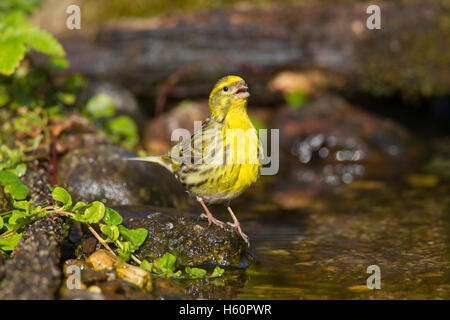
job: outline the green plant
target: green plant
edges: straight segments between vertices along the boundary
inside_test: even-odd
[[[0,74],[11,75],[17,68],[28,52],[32,49],[52,56],[61,57],[65,55],[63,48],[55,38],[50,34],[43,30],[31,25],[27,18],[27,14],[36,8],[40,1],[21,1],[7,0],[1,3],[0,18]]]
[[[306,102],[307,100],[307,96],[305,92],[301,90],[296,90],[296,91],[289,93],[285,94],[285,96],[284,97],[286,102],[289,106],[294,107],[294,108],[303,106]]]
[[[142,228],[134,229],[129,229],[122,225],[123,219],[118,212],[111,208],[105,207],[103,203],[96,201],[89,204],[82,202],[73,203],[70,194],[63,188],[57,187],[52,190],[52,194],[55,204],[47,207],[33,206],[33,201],[23,200],[28,192],[27,188],[18,180],[16,176],[4,170],[0,175],[0,182],[11,199],[13,204],[13,209],[6,212],[0,213],[0,251],[6,252],[13,251],[27,227],[39,217],[56,216],[75,220],[85,224],[90,231],[105,248],[125,261],[129,261],[131,259],[141,267],[151,272],[158,277],[185,278],[193,279],[206,277],[213,278],[223,276],[224,270],[217,266],[208,277],[205,269],[185,267],[185,277],[180,270],[176,271],[176,257],[170,253],[166,253],[152,264],[146,260],[139,260],[133,253],[141,247],[148,235],[148,231]],[[101,231],[101,235],[94,229],[92,225],[97,225]],[[115,244],[115,251],[110,247],[108,243]]]
[[[191,267],[184,268],[185,274],[183,275],[181,270],[176,271],[176,257],[170,253],[166,252],[162,257],[158,259],[153,263],[151,263],[144,259],[139,266],[151,272],[158,277],[183,278],[191,279],[204,278],[212,278],[221,277],[225,270],[217,266],[209,276],[207,274],[207,270],[201,268]]]
[[[139,138],[138,129],[136,124],[130,117],[123,115],[115,116],[116,113],[113,99],[108,94],[101,93],[91,98],[83,109],[82,111],[85,116],[93,122],[96,122],[100,124],[100,135],[101,135],[112,142],[121,146],[127,149],[132,150],[138,142]]]

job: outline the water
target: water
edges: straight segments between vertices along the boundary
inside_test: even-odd
[[[217,279],[177,280],[167,285],[182,287],[184,291],[176,291],[179,298],[224,299],[450,299],[449,252],[450,218],[450,144],[448,140],[440,152],[413,170],[393,177],[389,176],[382,179],[359,179],[350,183],[327,188],[287,185],[282,177],[265,177],[232,204],[244,230],[250,237],[252,245],[251,250],[254,260],[247,269],[227,269],[223,278]],[[367,268],[373,265],[379,266],[381,273],[381,288],[371,290],[366,285],[369,274]],[[212,207],[215,216],[221,220],[231,220],[223,206]]]
[[[449,252],[450,218],[450,186],[445,177],[448,173],[438,168],[430,169],[429,161],[418,172],[405,174],[399,178],[374,181],[362,180],[335,188],[325,194],[321,193],[312,196],[296,210],[281,210],[275,205],[243,201],[235,211],[238,212],[243,227],[250,235],[255,262],[245,271],[245,279],[232,298],[246,299],[450,299]],[[369,265],[378,265],[381,271],[381,289],[370,290],[365,283],[370,275],[367,271]],[[290,192],[289,197],[306,198],[302,189]]]

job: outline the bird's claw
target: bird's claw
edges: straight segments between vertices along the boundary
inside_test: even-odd
[[[225,228],[225,224],[222,222],[218,220],[203,213],[200,216],[200,218],[207,219],[208,221],[208,225],[214,224],[222,228]]]
[[[236,223],[227,222],[228,225],[236,229],[240,235],[246,243],[249,248],[250,246],[249,237],[243,232],[239,225],[234,224]]]

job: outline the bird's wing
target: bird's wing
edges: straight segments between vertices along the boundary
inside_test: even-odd
[[[217,124],[217,122],[208,118],[202,124],[202,130],[194,132],[191,136],[189,140],[183,140],[172,148],[169,154],[173,161],[181,166],[197,165],[202,164],[213,164],[223,158],[223,149],[224,151],[222,132]]]

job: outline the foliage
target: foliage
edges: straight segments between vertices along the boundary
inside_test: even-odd
[[[27,5],[25,1],[18,1],[8,0],[1,5],[4,10],[0,11],[0,74],[11,75],[16,69],[25,56],[27,52],[33,49],[39,52],[54,56],[61,57],[65,55],[63,48],[53,36],[45,31],[31,25],[26,16],[27,11],[34,9],[37,1],[33,1]]]
[[[284,97],[287,104],[292,107],[299,107],[303,106],[306,102],[307,100],[307,96],[305,92],[301,90],[296,90],[296,91],[289,93],[285,94],[285,96]]]
[[[176,271],[176,257],[170,253],[166,252],[162,257],[158,259],[153,263],[148,262],[147,260],[143,260],[139,266],[151,272],[158,277],[183,278],[191,279],[202,278],[210,278],[221,277],[225,270],[217,266],[209,276],[207,274],[207,270],[200,268],[192,267],[186,267],[184,271],[185,271],[185,275],[183,275],[181,270]]]
[[[147,230],[142,228],[134,229],[129,229],[122,225],[123,219],[118,212],[113,209],[105,207],[103,203],[96,201],[90,204],[79,202],[73,205],[71,196],[63,187],[55,187],[52,191],[52,196],[56,204],[47,207],[33,206],[33,201],[20,200],[23,196],[21,188],[10,188],[9,193],[14,209],[0,214],[0,251],[11,251],[15,248],[27,226],[40,217],[46,217],[53,215],[70,218],[87,225],[96,238],[110,250],[116,254],[106,243],[114,243],[117,254],[125,261],[132,259],[141,267],[160,277],[183,278],[181,270],[176,271],[176,257],[168,252],[152,263],[145,260],[141,261],[132,254],[142,246],[148,234]],[[185,267],[185,278],[193,279],[207,277],[206,269]],[[217,266],[208,278],[222,277],[224,270]],[[90,224],[98,224],[103,237],[92,228]],[[0,175],[0,179],[5,185],[8,179],[3,179]],[[11,175],[13,179],[18,177]],[[8,171],[3,171],[2,173],[8,173]]]
[[[138,142],[139,138],[138,129],[136,124],[130,117],[122,115],[115,117],[114,116],[116,112],[115,110],[114,101],[109,95],[102,93],[91,98],[83,109],[83,114],[92,121],[99,123],[101,129],[99,133],[104,137],[112,142],[130,150],[133,149]]]

